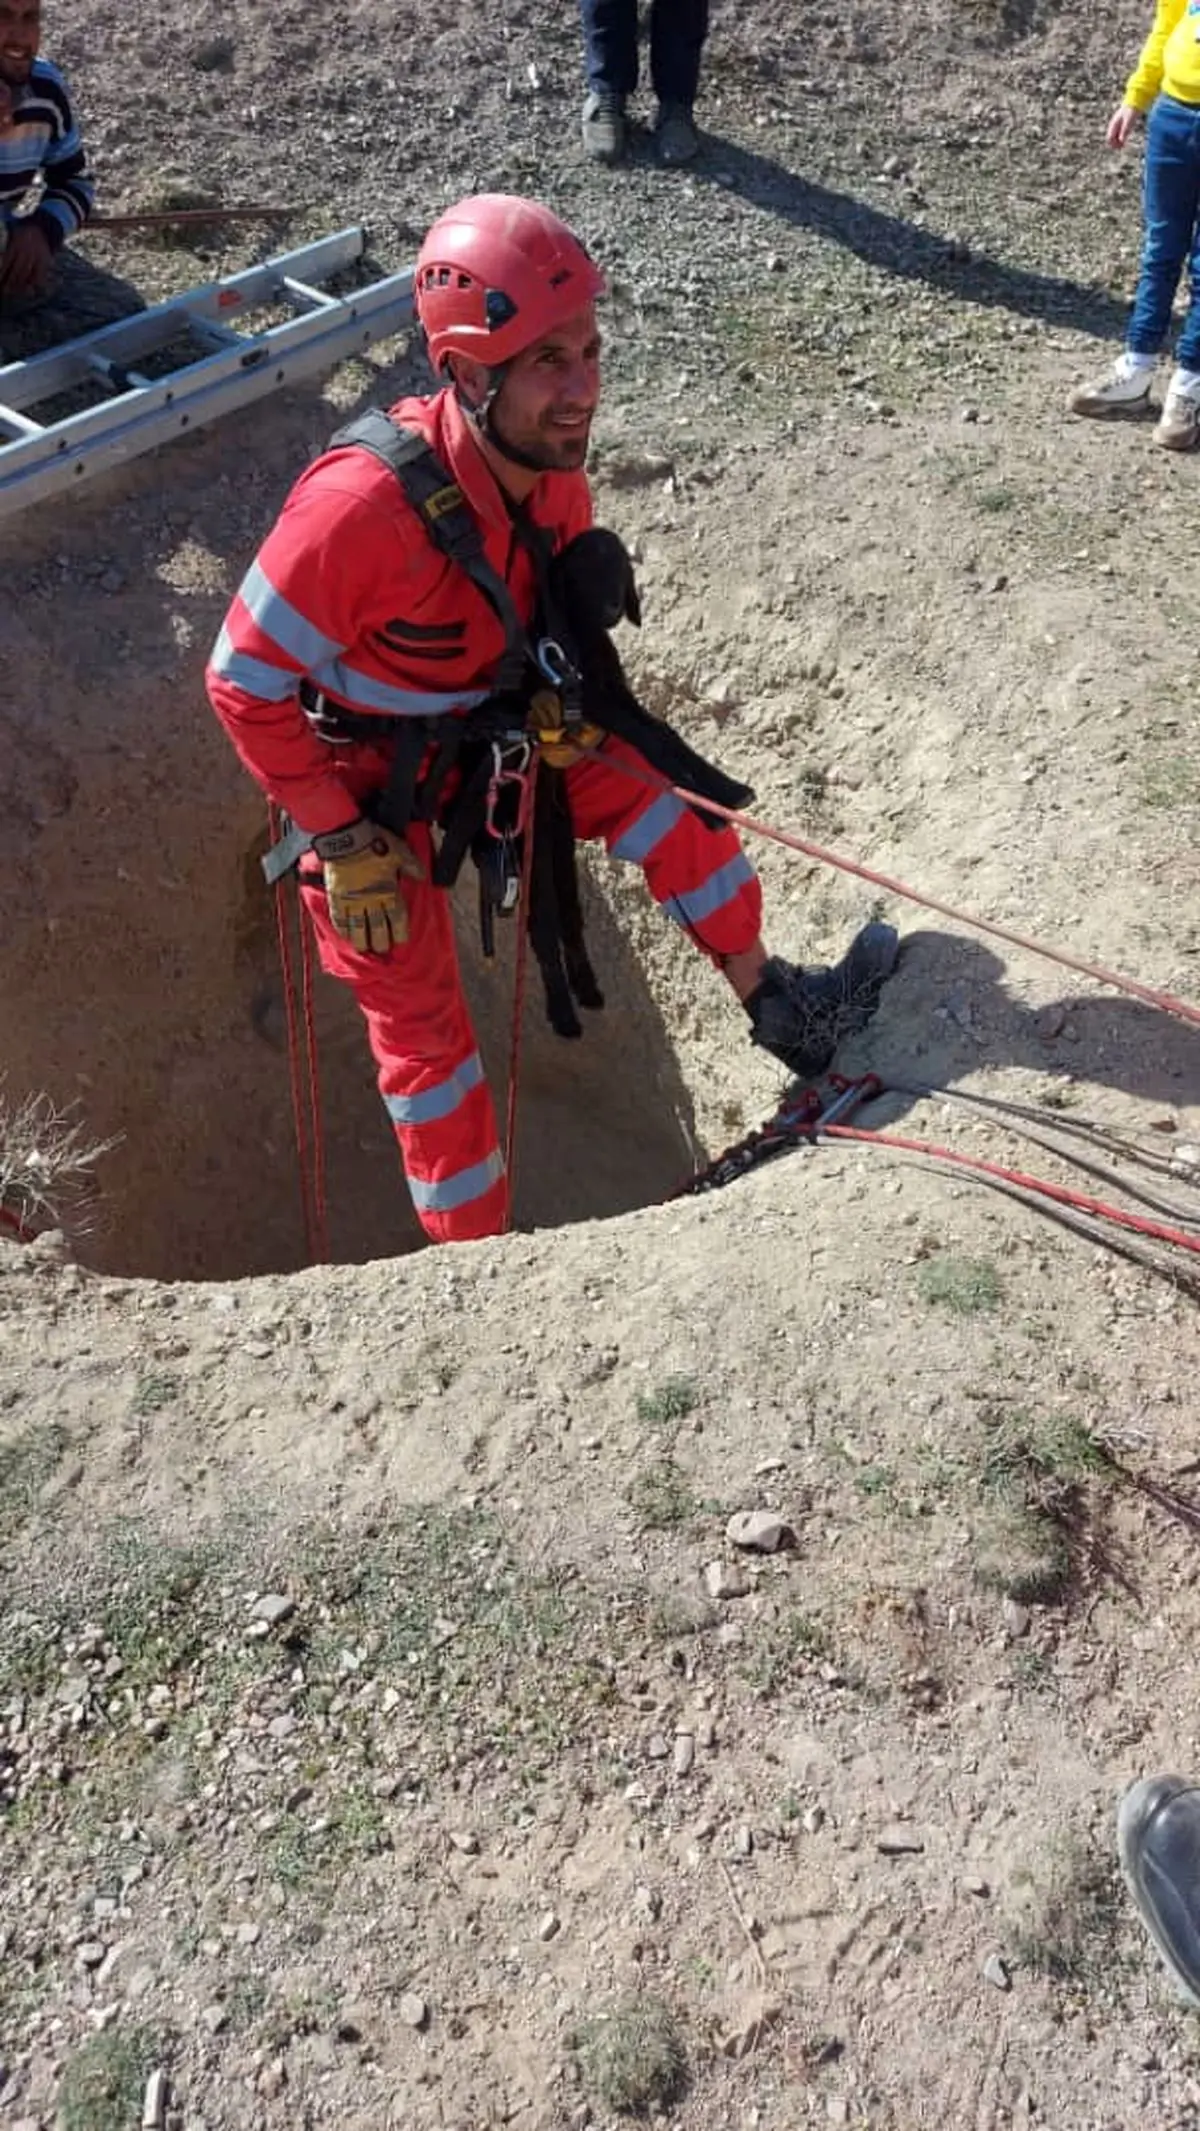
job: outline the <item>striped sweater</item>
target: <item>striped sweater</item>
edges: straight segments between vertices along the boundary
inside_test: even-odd
[[[0,124],[0,223],[11,222],[18,204],[40,179],[41,189],[35,216],[55,251],[84,224],[92,206],[93,186],[88,176],[82,142],[62,76],[52,64],[40,59],[34,61],[28,81],[19,89],[11,91],[12,107],[8,125]]]

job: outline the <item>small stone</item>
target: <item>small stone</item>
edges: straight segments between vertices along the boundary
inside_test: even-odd
[[[889,178],[894,178],[903,174],[905,167],[903,160],[898,154],[893,153],[888,155],[882,166],[882,175]]]
[[[734,1837],[734,1850],[737,1855],[744,1858],[752,1855],[754,1848],[753,1832],[748,1825],[742,1824],[736,1829]]]
[[[704,1582],[709,1595],[715,1600],[728,1601],[747,1595],[751,1588],[750,1580],[740,1565],[717,1561],[707,1564],[704,1573]]]
[[[619,490],[627,490],[656,484],[663,481],[674,473],[673,461],[663,455],[648,451],[613,455],[604,463],[603,472],[610,485]]]
[[[227,74],[233,71],[236,49],[233,40],[226,36],[216,36],[194,47],[190,55],[190,62],[194,69],[201,72],[215,72]]]
[[[1001,593],[1007,588],[1009,581],[1006,573],[1000,572],[995,574],[987,580],[985,588],[988,593],[993,594]]]
[[[552,1909],[544,1914],[539,1922],[538,1931],[539,1939],[544,1943],[548,1943],[557,1937],[562,1928],[560,1916]]]
[[[787,1526],[779,1516],[766,1510],[736,1512],[729,1520],[726,1529],[726,1537],[734,1545],[742,1549],[762,1553],[775,1553],[789,1534]]]
[[[881,1854],[889,1856],[894,1855],[921,1854],[924,1850],[924,1841],[913,1828],[902,1823],[895,1823],[884,1829],[877,1838],[876,1847]]]
[[[252,1609],[252,1618],[269,1628],[280,1625],[295,1613],[295,1601],[286,1595],[277,1593],[264,1593],[257,1598]]]
[[[400,2000],[398,2010],[401,2023],[416,2031],[424,2029],[428,2022],[429,2016],[428,2003],[417,1993],[405,1993]]]
[[[635,1888],[633,1902],[635,1913],[647,1922],[656,1922],[661,1914],[662,1900],[658,1891],[642,1882]]]
[[[695,1729],[695,1736],[697,1744],[705,1749],[713,1749],[717,1742],[717,1734],[715,1721],[710,1714],[698,1719]]]
[[[819,1802],[807,1807],[802,1817],[802,1825],[806,1833],[815,1834],[824,1826],[826,1818],[825,1809]]]
[[[831,2095],[826,2098],[826,2114],[828,2122],[836,2126],[848,2126],[850,2119],[849,2104],[843,2097]]]
[[[90,1971],[100,1966],[105,1959],[106,1949],[102,1942],[89,1940],[82,1943],[77,1947],[75,1956],[76,1966],[85,1971]]]
[[[479,1837],[473,1830],[450,1830],[448,1838],[452,1845],[464,1855],[473,1856],[479,1853],[480,1846]]]
[[[962,1883],[964,1890],[977,1898],[986,1899],[990,1893],[990,1886],[988,1881],[980,1875],[975,1873],[968,1873],[963,1876]]]
[[[678,1732],[675,1738],[673,1756],[673,1765],[675,1774],[680,1777],[685,1777],[690,1773],[693,1766],[695,1754],[695,1736],[690,1732]]]
[[[960,420],[965,424],[978,424],[980,411],[975,405],[967,405],[960,410]]]
[[[238,1925],[236,1932],[236,1940],[239,1945],[249,1947],[256,1945],[261,1937],[261,1927],[257,1922],[247,1921]]]
[[[1005,1598],[1002,1604],[1002,1615],[1005,1631],[1010,1641],[1019,1639],[1027,1634],[1032,1619],[1028,1608],[1010,1598]]]
[[[647,1756],[652,1760],[665,1760],[671,1751],[667,1739],[660,1733],[653,1733],[647,1743]]]
[[[782,255],[774,250],[766,255],[766,267],[769,272],[776,273],[783,271],[785,266],[785,261]]]
[[[993,1952],[984,1960],[981,1971],[984,1979],[1001,1991],[1011,1990],[1011,1977],[1006,1964],[999,1954]]]
[[[258,2091],[267,2099],[277,2098],[287,2083],[287,2068],[283,2059],[277,2057],[266,2064],[260,2072],[256,2083]]]
[[[145,2091],[142,2115],[142,2131],[161,2131],[166,2119],[166,2110],[168,2094],[168,2079],[164,2069],[155,2069],[149,2076]]]
[[[218,2036],[228,2025],[229,2015],[226,2008],[217,2002],[205,2007],[201,2014],[201,2022],[211,2035]]]

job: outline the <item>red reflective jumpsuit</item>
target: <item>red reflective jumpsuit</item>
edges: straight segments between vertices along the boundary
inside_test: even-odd
[[[207,670],[209,697],[243,762],[267,793],[303,830],[319,835],[355,819],[363,797],[385,783],[389,745],[333,744],[317,736],[297,700],[302,677],[356,714],[427,715],[471,707],[486,696],[505,646],[502,625],[474,583],[433,546],[392,472],[361,448],[327,452],[301,475],[230,607]],[[301,871],[302,894],[316,932],[322,967],[351,985],[359,1001],[418,1217],[434,1241],[464,1240],[502,1232],[507,1212],[507,1187],[495,1116],[460,981],[448,893],[425,882],[402,881],[410,936],[386,956],[357,952],[332,929],[315,859]],[[671,794],[650,791],[610,765],[618,758],[641,759],[612,738],[564,772],[576,836],[603,839],[612,855],[641,864],[653,895],[714,960],[752,948],[760,928],[760,885],[732,830],[709,830]],[[481,522],[489,561],[506,579],[523,622],[532,620],[537,595],[532,563],[451,390],[427,399],[406,399],[391,410],[395,420],[423,434]],[[591,497],[584,474],[548,473],[539,478],[525,508],[563,546],[591,524]],[[429,831],[413,823],[408,841],[429,869]]]

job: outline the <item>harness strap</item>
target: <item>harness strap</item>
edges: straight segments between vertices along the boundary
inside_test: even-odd
[[[505,631],[505,649],[496,678],[497,692],[518,687],[524,676],[528,650],[526,632],[506,581],[487,559],[481,530],[462,493],[423,436],[392,421],[387,413],[376,407],[335,433],[329,448],[353,447],[367,451],[392,471],[436,548],[464,571],[488,601]]]

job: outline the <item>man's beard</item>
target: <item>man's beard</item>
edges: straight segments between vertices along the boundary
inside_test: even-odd
[[[590,437],[591,424],[575,432],[560,435],[553,439],[540,429],[531,430],[523,437],[512,435],[502,417],[498,420],[494,411],[489,424],[492,440],[502,452],[506,452],[518,463],[544,471],[574,471],[585,465]]]

